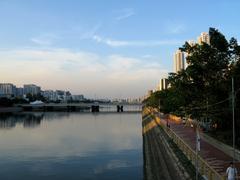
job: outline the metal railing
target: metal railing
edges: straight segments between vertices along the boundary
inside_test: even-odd
[[[226,177],[222,176],[207,163],[204,159],[199,156],[196,155],[196,152],[191,148],[178,136],[170,129],[165,126],[161,123],[161,125],[164,129],[165,131],[168,135],[173,141],[182,151],[195,167],[196,163],[195,165],[196,160],[196,156],[198,159],[198,161],[199,173],[203,176],[207,177],[207,179],[212,180],[224,180],[225,178]]]
[[[201,175],[209,180],[225,180],[226,178],[218,173],[215,169],[214,169],[201,157],[199,155],[197,156],[195,151],[178,136],[173,130],[169,128],[163,123],[162,124],[160,118],[155,115],[156,111],[156,109],[146,108],[144,111],[144,113],[148,113],[154,115],[155,119],[156,122],[163,128],[166,133],[173,141],[178,147],[186,156],[195,167],[196,165],[196,158],[198,158],[198,170]]]

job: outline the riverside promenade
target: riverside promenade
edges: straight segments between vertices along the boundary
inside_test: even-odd
[[[210,138],[206,138],[206,135],[201,132],[200,134],[201,138],[200,145],[200,150],[199,154],[200,158],[204,161],[213,169],[214,173],[216,172],[221,176],[220,179],[225,179],[225,174],[226,170],[229,165],[230,162],[232,162],[233,158],[229,155],[221,150],[215,146],[213,142],[208,139]],[[171,131],[175,133],[184,143],[186,143],[188,147],[190,147],[193,152],[195,151],[196,147],[196,134],[194,128],[191,127],[183,124],[179,121],[172,120],[166,116],[161,116],[161,124],[166,127],[167,123],[167,121],[170,126],[169,131]],[[238,173],[238,179],[240,179],[239,175],[240,169],[240,164],[238,160],[237,159],[235,160]],[[199,166],[200,172],[203,167],[200,161]],[[159,113],[155,112],[154,115],[159,117]],[[211,178],[214,179],[219,179],[219,177],[217,178]]]

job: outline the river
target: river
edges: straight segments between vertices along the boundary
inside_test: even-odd
[[[64,180],[69,179],[73,180],[96,179],[105,180],[136,179],[143,179],[142,134],[141,113],[126,113],[102,112],[98,114],[74,112],[69,113],[65,112],[49,112],[45,113],[39,112],[25,112],[21,113],[8,115],[0,115],[0,176],[2,180]]]

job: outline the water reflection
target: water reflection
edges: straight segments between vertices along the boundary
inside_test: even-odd
[[[142,154],[141,115],[136,113],[125,113],[121,114],[113,113],[100,113],[96,114],[84,113],[43,113],[38,112],[34,113],[27,113],[4,116],[0,116],[0,125],[2,129],[0,131],[0,176],[6,179],[20,179],[22,173],[22,179],[113,179],[111,178],[120,179],[142,179]]]
[[[44,116],[44,114],[42,113],[34,114],[36,113],[23,113],[21,114],[10,114],[12,115],[6,114],[1,114],[0,119],[0,128],[3,129],[10,129],[16,127],[16,124],[23,124],[23,127],[28,128],[33,128],[39,126]]]

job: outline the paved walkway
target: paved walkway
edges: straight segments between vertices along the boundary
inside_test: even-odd
[[[200,156],[209,163],[209,165],[222,175],[225,175],[225,172],[229,164],[232,160],[232,158],[226,154],[209,143],[202,139],[201,140],[201,147]],[[169,120],[170,128],[180,137],[194,150],[196,149],[195,147],[196,134],[193,128],[183,125],[184,124],[174,122]],[[161,120],[166,126],[167,119],[163,117],[162,116]],[[236,162],[238,163],[236,164],[238,171],[238,175],[240,171],[240,162]]]

